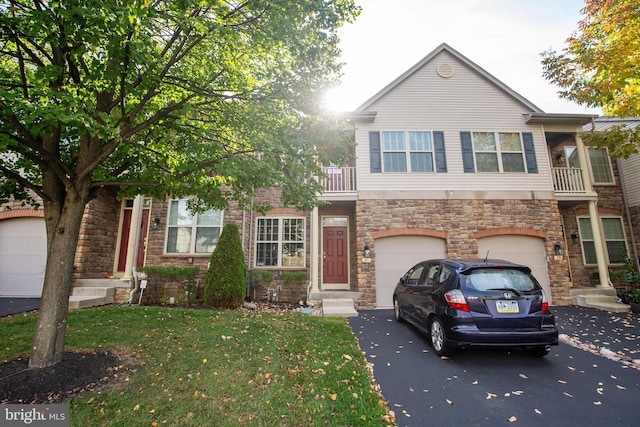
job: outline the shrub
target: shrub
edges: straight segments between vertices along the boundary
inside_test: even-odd
[[[229,223],[224,226],[222,233],[215,249],[211,256],[210,266],[207,273],[204,291],[204,303],[209,306],[219,308],[237,308],[244,302],[247,268],[245,262],[238,228],[235,223]]]
[[[258,297],[259,293],[273,280],[273,272],[266,270],[249,270],[248,274],[249,292],[249,297],[255,301]]]

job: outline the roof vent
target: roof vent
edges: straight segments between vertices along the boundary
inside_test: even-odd
[[[448,63],[443,63],[438,65],[437,70],[438,75],[444,78],[448,78],[452,77],[454,73],[454,69],[452,65]]]

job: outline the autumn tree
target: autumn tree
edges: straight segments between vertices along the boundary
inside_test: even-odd
[[[583,17],[578,24],[578,31],[566,40],[566,46],[562,52],[550,50],[542,54],[543,76],[561,88],[560,95],[565,98],[590,107],[602,108],[605,115],[624,118],[640,116],[640,3],[636,0],[585,0],[585,6],[581,11]],[[640,144],[640,132],[622,128],[616,128],[609,132],[585,136],[591,144],[608,146],[613,154],[618,157],[626,157],[638,151]]]
[[[144,194],[158,197],[195,195],[193,209],[224,208],[229,200],[249,200],[254,188],[281,185],[284,202],[306,209],[313,205],[319,184],[307,178],[317,173],[321,142],[314,138],[323,122],[318,109],[321,90],[335,82],[339,72],[336,28],[356,17],[359,10],[351,0],[7,0],[0,3],[0,204],[12,198],[31,201],[30,193],[42,200],[46,226],[48,255],[40,310],[29,366],[35,368],[51,366],[62,360],[74,257],[84,208],[101,187],[117,186],[121,196]]]

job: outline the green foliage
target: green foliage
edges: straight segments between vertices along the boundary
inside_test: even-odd
[[[238,226],[234,223],[228,223],[224,227],[219,240],[211,257],[210,266],[207,273],[204,291],[204,301],[207,306],[222,308],[236,308],[242,305],[245,296],[246,274],[247,269],[242,248]]]
[[[190,281],[194,281],[199,271],[199,267],[189,267],[167,266],[144,266],[137,269],[138,272],[144,273],[151,277],[157,277],[177,279],[182,279]]]
[[[620,117],[640,116],[640,89],[638,67],[640,60],[640,52],[638,48],[640,28],[640,4],[635,0],[618,0],[614,1],[586,0],[585,7],[581,10],[583,17],[578,24],[579,30],[566,40],[567,45],[563,53],[548,51],[543,54],[544,76],[562,88],[561,96],[593,107],[603,107],[605,114]]]
[[[254,188],[283,185],[285,203],[309,207],[314,205],[318,184],[305,178],[319,173],[317,161],[338,134],[330,131],[339,129],[335,118],[323,116],[320,107],[324,89],[335,84],[340,73],[337,29],[360,13],[353,0],[261,1],[227,2],[208,0],[160,1],[131,1],[101,0],[46,2],[26,0],[11,2],[11,7],[0,8],[0,151],[9,153],[0,165],[0,201],[11,195],[26,198],[25,188],[33,190],[44,199],[56,200],[61,193],[88,184],[93,194],[102,186],[118,186],[125,195],[196,195],[202,207],[224,207],[229,199],[244,201]],[[44,175],[58,183],[54,190],[42,185]]]
[[[284,273],[280,274],[280,278],[285,281],[285,284],[299,284],[305,282],[307,279],[307,274],[303,272],[282,272]]]
[[[259,270],[253,269],[248,271],[248,276],[249,282],[252,287],[255,287],[267,284],[273,280],[273,272],[266,270]]]

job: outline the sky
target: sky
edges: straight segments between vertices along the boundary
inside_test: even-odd
[[[542,77],[541,53],[550,49],[560,51],[566,46],[565,40],[576,31],[581,17],[580,11],[584,6],[584,0],[356,0],[363,10],[353,23],[345,24],[339,31],[343,77],[341,85],[326,95],[326,107],[336,111],[350,111],[355,109],[404,72],[422,59],[443,42],[450,46],[547,113],[599,113],[598,109],[588,108],[558,97],[558,88]]]

